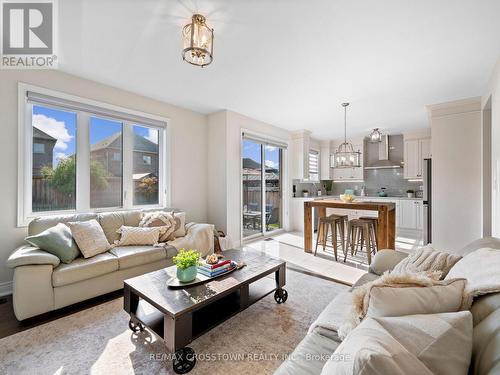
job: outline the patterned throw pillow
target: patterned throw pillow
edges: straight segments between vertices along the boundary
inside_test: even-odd
[[[139,224],[139,227],[156,227],[161,228],[159,242],[167,242],[176,238],[172,235],[175,231],[176,227],[176,223],[172,215],[168,213],[162,212],[151,212],[147,213],[144,213],[142,218]]]
[[[120,246],[143,245],[154,245],[158,244],[161,231],[162,231],[161,227],[135,227],[123,226],[117,231],[122,235],[119,241],[115,241],[115,245]]]
[[[107,251],[111,247],[100,224],[94,219],[93,220],[78,222],[68,222],[67,224],[75,241],[84,257],[85,259]]]
[[[185,212],[173,212],[173,211],[169,214],[173,217],[175,221],[175,230],[173,234],[174,238],[180,237],[184,237],[186,234],[185,226],[186,216]]]

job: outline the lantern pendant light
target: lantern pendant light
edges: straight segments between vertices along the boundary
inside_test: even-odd
[[[370,135],[369,136],[369,141],[372,143],[378,143],[382,141],[382,134],[379,129],[380,128],[374,128]]]
[[[205,17],[199,14],[194,14],[192,17],[192,22],[184,26],[182,35],[184,47],[182,53],[183,60],[193,65],[203,67],[210,64],[213,60],[213,44],[214,30],[207,26]]]
[[[344,141],[337,149],[334,156],[334,162],[333,164],[335,168],[346,168],[361,167],[361,151],[354,151],[353,145],[349,142],[347,142],[346,132],[346,128],[347,108],[349,105],[349,103],[341,103],[344,108]]]

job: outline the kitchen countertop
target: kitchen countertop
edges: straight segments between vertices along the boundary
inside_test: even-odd
[[[372,196],[355,196],[355,200],[367,200],[371,199],[404,200],[423,200],[423,198],[419,198],[415,197],[413,198],[409,198],[406,196],[390,196],[386,197]],[[333,199],[337,199],[340,197],[337,195],[323,195],[321,196],[297,197],[292,197],[292,199],[312,200]]]

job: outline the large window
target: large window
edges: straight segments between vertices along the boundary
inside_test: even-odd
[[[25,225],[32,217],[69,211],[80,212],[149,206],[168,206],[167,172],[166,167],[166,119],[111,106],[31,87],[20,84],[20,105],[25,107],[24,115],[20,122],[20,160],[18,225]]]

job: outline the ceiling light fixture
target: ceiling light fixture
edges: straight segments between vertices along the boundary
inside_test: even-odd
[[[346,134],[347,112],[347,106],[349,106],[349,103],[341,103],[344,108],[344,141],[337,149],[333,157],[334,159],[332,164],[337,168],[345,168],[360,167],[361,155],[361,151],[354,151],[354,147],[351,143],[347,142]]]
[[[203,67],[210,64],[213,60],[213,44],[214,30],[207,26],[205,17],[199,14],[194,14],[192,17],[192,22],[184,26],[182,35],[183,39],[183,46],[184,46],[182,54],[183,60],[193,65],[199,66]]]
[[[370,142],[374,143],[381,142],[382,140],[382,134],[379,129],[380,128],[374,128],[369,137]]]

